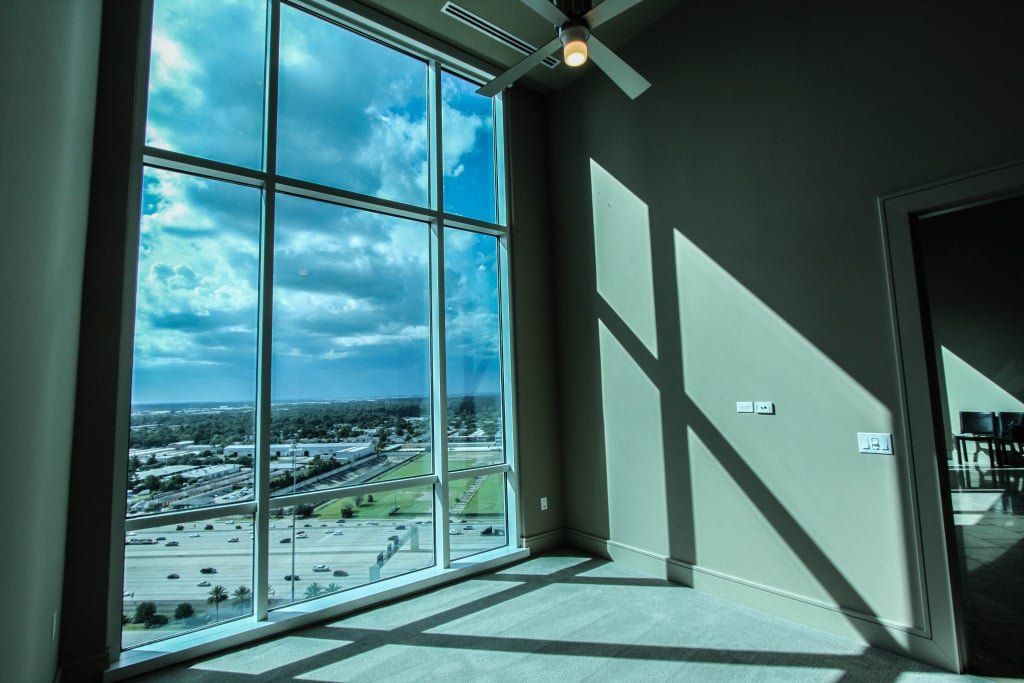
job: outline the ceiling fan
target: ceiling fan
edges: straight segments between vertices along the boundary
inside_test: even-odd
[[[649,87],[650,83],[592,34],[593,30],[610,19],[638,4],[642,0],[606,0],[592,8],[590,0],[561,0],[561,5],[569,10],[570,14],[565,13],[554,3],[558,0],[520,0],[528,7],[551,22],[557,28],[557,36],[549,42],[496,78],[480,88],[477,93],[491,98],[561,48],[564,62],[571,67],[581,66],[590,58],[630,99],[635,99]]]

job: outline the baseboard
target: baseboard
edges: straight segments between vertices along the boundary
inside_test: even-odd
[[[915,627],[860,613],[712,570],[572,529],[566,529],[563,534],[564,545],[617,562],[643,573],[677,583],[853,640],[927,663],[949,671],[955,671],[956,664],[947,653],[940,649],[927,632]]]
[[[565,530],[561,528],[528,536],[522,538],[522,547],[528,548],[532,554],[545,552],[565,546]]]

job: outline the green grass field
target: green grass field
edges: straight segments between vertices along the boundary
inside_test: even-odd
[[[361,505],[357,506],[354,498],[346,497],[332,500],[318,507],[315,514],[322,519],[340,519],[345,505],[352,505],[355,510],[355,518],[379,518],[427,514],[431,510],[433,499],[431,486],[413,488],[374,495],[371,503],[365,495]],[[503,480],[502,475],[489,475],[462,512],[461,516],[502,514],[505,507]],[[426,452],[412,458],[398,467],[373,480],[374,482],[389,481],[427,474],[431,471],[430,453]],[[466,478],[451,481],[449,492],[452,503],[463,495],[476,478]],[[477,459],[450,456],[449,466],[452,471],[464,469],[480,464]],[[396,515],[390,514],[396,506],[400,509]]]

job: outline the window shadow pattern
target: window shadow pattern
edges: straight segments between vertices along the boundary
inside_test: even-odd
[[[198,682],[302,681],[385,680],[431,680],[434,676],[460,680],[510,680],[535,675],[542,680],[612,680],[641,675],[683,680],[811,680],[892,682],[926,678],[930,681],[979,680],[946,674],[921,663],[821,632],[666,581],[645,577],[605,560],[558,553],[524,561],[518,565],[304,630],[297,633],[156,673],[143,680]],[[634,609],[650,609],[649,623],[637,630]],[[717,607],[712,626],[690,618]],[[557,638],[528,635],[538,630],[562,634]],[[564,604],[552,605],[551,595],[562,593]],[[586,620],[606,608],[601,623]],[[252,665],[269,656],[274,667]],[[550,573],[535,570],[550,565]]]

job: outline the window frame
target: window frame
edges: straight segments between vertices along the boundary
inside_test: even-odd
[[[445,212],[441,112],[442,71],[481,84],[496,75],[488,65],[376,11],[348,0],[267,0],[263,150],[262,168],[254,169],[145,145],[154,0],[141,0],[129,185],[135,205],[127,207],[124,303],[118,384],[117,451],[114,455],[115,478],[108,592],[107,640],[116,678],[302,625],[316,618],[328,617],[519,559],[529,552],[520,547],[514,372],[510,262],[509,126],[505,93],[492,98],[495,223]],[[425,223],[430,235],[430,396],[432,473],[409,478],[271,497],[269,493],[274,232],[278,193]],[[128,451],[126,435],[130,418],[142,180],[146,168],[169,170],[261,189],[260,248],[255,419],[254,500],[130,517],[126,509]],[[282,4],[303,11],[423,61],[427,67],[428,163],[428,204],[422,207],[284,176],[276,172],[279,37]],[[394,490],[425,484],[434,486],[434,568],[270,610],[268,602],[269,518],[271,509],[312,499]],[[229,514],[254,515],[252,614],[122,651],[122,593],[124,578],[124,539],[127,532],[171,524],[208,519]],[[445,342],[444,234],[447,227],[496,237],[499,342],[499,382],[504,462],[449,473],[447,428],[447,390]],[[506,546],[451,561],[449,542],[449,481],[492,474],[505,476]]]

